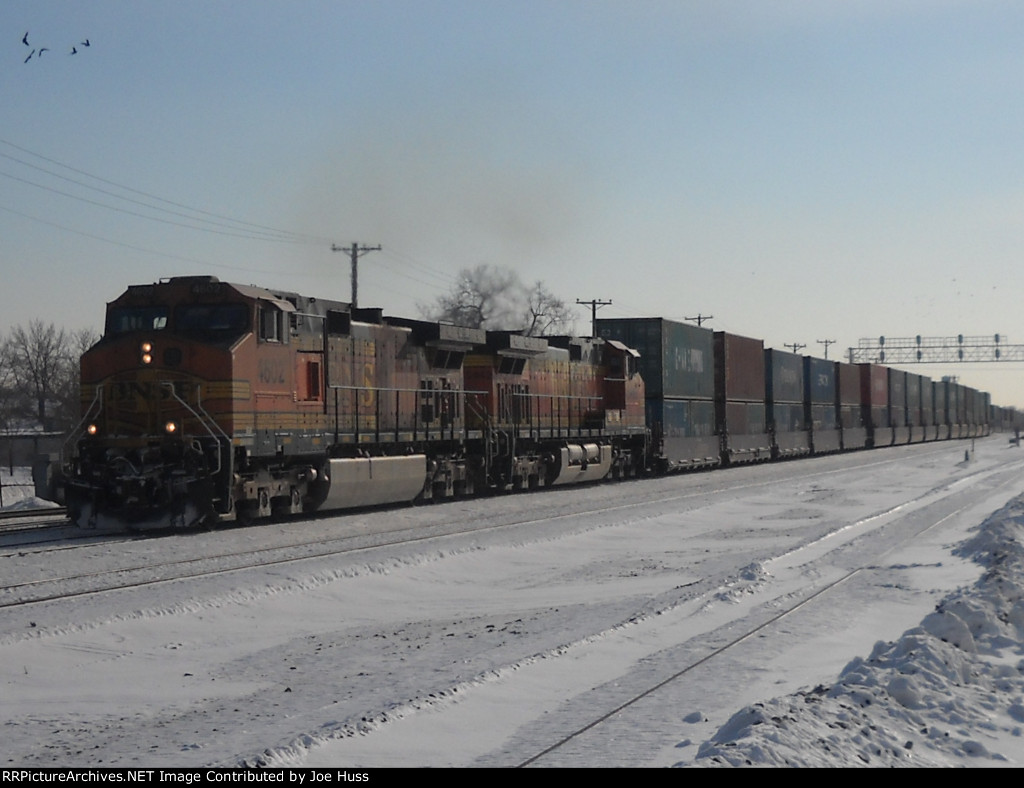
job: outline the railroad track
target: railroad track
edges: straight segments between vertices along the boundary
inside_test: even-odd
[[[842,483],[842,475],[832,484],[832,475],[854,470],[887,486],[896,475],[888,470],[891,462],[866,453],[856,458],[856,465],[847,464],[855,458],[843,457],[823,461],[814,472],[803,466],[797,478],[790,474],[795,466],[784,464],[738,469],[735,473],[690,475],[677,481],[656,479],[630,486],[630,501],[625,501],[621,485],[606,485],[600,502],[574,491],[548,491],[520,497],[496,518],[486,501],[467,500],[440,507],[422,507],[340,516],[321,523],[303,521],[266,526],[229,529],[224,532],[148,536],[123,545],[110,541],[71,545],[62,562],[50,558],[49,548],[23,558],[15,554],[5,563],[0,598],[6,623],[4,636],[11,644],[28,643],[38,637],[55,638],[54,643],[68,646],[92,648],[110,619],[132,618],[141,609],[144,619],[152,611],[191,609],[194,604],[202,607],[210,591],[217,595],[266,591],[269,587],[272,594],[303,587],[307,578],[331,578],[336,571],[347,581],[349,567],[357,574],[387,572],[393,561],[404,567],[406,556],[417,564],[423,557],[446,556],[452,547],[460,553],[490,548],[491,543],[500,550],[519,543],[521,534],[528,541],[558,540],[563,534],[588,538],[606,525],[636,521],[639,526],[648,516],[643,507],[651,503],[655,512],[670,512],[673,519],[738,496],[757,503],[771,504],[776,494],[765,489],[798,478],[799,496],[808,495],[813,503],[818,491],[833,493]],[[439,679],[402,686],[393,697],[382,695],[377,679],[355,674],[341,686],[353,692],[355,700],[347,701],[339,694],[339,706],[324,710],[315,699],[308,708],[296,685],[296,693],[283,699],[295,704],[296,721],[267,732],[266,745],[281,745],[294,736],[306,746],[330,730],[328,738],[361,747],[362,734],[409,719],[410,724],[419,722],[417,712],[427,707],[441,716],[451,710],[457,713],[461,704],[450,703],[466,689],[471,704],[485,696],[496,670],[502,683],[523,679],[526,705],[541,705],[541,700],[529,701],[529,691],[539,674],[544,681],[581,663],[619,659],[639,641],[656,634],[672,645],[664,650],[652,650],[642,671],[612,679],[609,670],[598,670],[595,684],[567,690],[565,703],[547,704],[532,726],[517,727],[507,722],[509,746],[491,750],[486,742],[461,741],[457,746],[470,760],[465,765],[496,766],[523,766],[596,765],[615,756],[616,749],[606,745],[624,729],[645,727],[636,723],[647,713],[666,709],[665,696],[685,691],[701,681],[702,669],[721,672],[722,664],[737,661],[745,646],[772,632],[772,627],[786,627],[804,619],[800,612],[810,605],[840,598],[861,575],[870,579],[868,566],[905,530],[919,533],[960,505],[967,499],[949,499],[978,480],[984,488],[1006,478],[1000,476],[987,483],[978,476],[987,469],[962,466],[955,473],[955,477],[927,488],[920,486],[903,498],[888,497],[887,505],[860,509],[838,529],[814,529],[819,541],[829,541],[819,554],[835,552],[836,540],[868,541],[876,554],[855,565],[852,561],[830,559],[818,565],[813,542],[794,543],[792,551],[781,550],[764,561],[790,560],[795,564],[821,566],[828,571],[814,573],[813,587],[782,595],[777,586],[768,593],[743,596],[746,613],[733,617],[729,626],[688,632],[686,639],[672,640],[676,630],[683,634],[690,626],[691,610],[699,610],[737,577],[734,573],[746,564],[729,562],[704,564],[700,557],[693,572],[679,579],[695,581],[669,588],[655,598],[619,609],[617,601],[611,603],[608,617],[594,619],[595,630],[588,624],[545,633],[542,627],[534,644],[529,620],[526,630],[509,634],[507,654],[483,652],[478,637],[489,638],[492,633],[480,629],[487,616],[476,622],[455,620],[465,614],[459,612],[443,629],[446,638],[452,633],[454,652],[468,667],[449,677],[457,683],[448,688],[446,675],[438,674]],[[409,644],[370,645],[365,654],[342,627],[333,638],[318,634],[317,646],[336,647],[346,658],[380,654],[405,663],[404,650],[421,647],[414,631]],[[304,655],[300,671],[311,687],[329,686],[334,668],[323,666],[304,640],[293,654]],[[245,743],[227,742],[209,751],[209,763],[232,764],[247,751]],[[424,650],[415,652],[423,667],[430,664],[432,642],[442,630],[419,632]],[[703,542],[704,532],[716,527],[714,523],[699,523],[699,514],[683,536]],[[281,566],[295,561],[295,568],[275,569],[219,580],[213,576],[259,567]],[[167,733],[162,723],[141,731],[144,743],[165,741]],[[471,532],[495,531],[495,538],[445,540],[446,536]],[[406,550],[388,547],[433,539],[429,547]],[[125,659],[146,658],[147,648],[130,646]],[[860,539],[881,523],[889,537]],[[678,711],[703,707],[677,703],[672,706],[674,724],[678,726]],[[1021,462],[1005,464],[1008,474],[1019,480]],[[130,589],[159,584],[169,585],[136,596]],[[191,720],[182,723],[181,736],[193,736],[196,729]],[[504,635],[495,635],[493,648],[505,648]],[[267,749],[268,763],[276,765],[275,749]],[[635,752],[636,764],[654,762]],[[918,512],[919,518],[911,522],[905,519],[912,509]],[[449,661],[447,641],[441,647],[446,665]],[[790,498],[781,503],[783,515],[790,510]],[[542,610],[534,620],[540,622],[551,613]],[[96,742],[101,744],[108,733],[96,733]],[[318,558],[322,559],[304,567],[298,562]],[[931,505],[941,500],[947,501],[941,510]],[[758,526],[754,532],[760,541],[763,528]],[[347,552],[354,559],[335,560]],[[152,623],[159,626],[164,618],[158,615]],[[932,522],[924,523],[924,515],[934,515]],[[556,521],[565,519],[565,531]],[[76,631],[64,635],[65,626]],[[907,530],[903,524],[921,526]],[[63,566],[62,577],[53,576]],[[860,536],[849,535],[860,527]],[[227,542],[239,545],[226,550]],[[293,674],[281,673],[291,682]],[[214,720],[212,730],[222,727]],[[325,726],[324,720],[339,720]],[[913,452],[927,456],[932,452]],[[938,450],[937,456],[950,453]],[[391,631],[380,630],[390,637]]]
[[[696,708],[687,701],[665,701],[687,695],[689,685],[725,682],[736,680],[732,673],[746,644],[761,650],[760,637],[778,637],[777,628],[788,630],[803,613],[812,616],[822,608],[839,607],[852,583],[873,583],[872,573],[892,560],[887,557],[978,504],[974,488],[980,484],[985,496],[1019,483],[1022,460],[998,469],[979,469],[853,521],[821,537],[764,560],[767,576],[773,576],[775,566],[806,567],[806,574],[793,585],[776,587],[770,594],[751,594],[751,605],[713,629],[687,636],[672,647],[652,653],[641,671],[650,681],[624,682],[619,677],[545,710],[532,725],[520,727],[500,748],[458,763],[484,767],[529,767],[649,765],[657,753],[636,751],[635,762],[624,763],[621,742],[632,740],[637,730],[650,730],[655,714],[668,713],[661,723],[667,731],[679,725],[679,712]],[[431,694],[395,703],[376,713],[367,713],[333,729],[325,745],[331,747],[333,741],[349,742],[410,717],[412,726],[420,710],[433,709],[443,715],[450,699],[486,686],[496,673],[510,678],[564,655],[582,665],[593,642],[622,639],[625,651],[631,648],[627,643],[645,640],[645,634],[620,634],[620,624],[500,666],[492,665],[477,677],[464,677],[463,685],[431,689]],[[626,630],[646,625],[658,630],[679,624],[686,630],[685,619],[719,597],[724,587],[700,581],[688,584],[677,602],[651,609],[624,625]],[[270,751],[241,763],[248,765],[280,765]],[[526,693],[546,679],[534,676],[525,680]],[[375,748],[353,745],[356,761]],[[607,650],[593,658],[598,661],[615,659]],[[344,746],[328,752],[347,758]],[[450,723],[442,716],[438,720],[441,728]],[[390,734],[400,739],[400,728]],[[442,735],[437,738],[456,746]]]
[[[53,507],[51,508],[14,510],[0,512],[0,524],[28,520],[38,517],[67,517],[67,511],[65,507]]]
[[[609,506],[575,508],[566,514],[552,514],[543,509],[532,515],[485,524],[475,520],[468,525],[448,524],[427,527],[417,526],[375,530],[371,533],[350,533],[328,538],[313,536],[267,547],[241,552],[219,552],[169,561],[147,562],[66,576],[28,580],[0,586],[0,609],[27,607],[36,604],[225,574],[368,550],[412,544],[442,537],[492,531],[582,516],[591,516],[643,507],[655,501],[681,501],[707,496],[707,490],[694,490],[630,501]],[[79,536],[59,535],[53,541],[61,543],[60,549],[86,549],[95,545],[108,546],[111,538],[117,541],[133,541],[160,537],[151,535],[95,534],[87,531]],[[731,487],[733,491],[773,485],[774,479]],[[896,460],[863,455],[869,460],[865,465],[888,464]],[[337,517],[340,513],[314,513],[313,518]],[[86,544],[66,545],[69,539],[89,539]],[[27,546],[20,544],[8,546],[14,548]]]
[[[58,525],[69,525],[65,507],[42,509],[20,510],[0,512],[0,534],[34,530],[52,527]]]
[[[940,505],[950,496],[942,495],[938,500],[908,514],[899,514],[899,519],[916,523],[899,542],[873,555],[870,563],[849,570],[815,588],[785,606],[772,608],[775,612],[762,620],[751,622],[738,632],[733,632],[725,642],[715,645],[665,676],[597,713],[586,724],[579,724],[530,756],[502,766],[511,766],[515,768],[574,765],[572,761],[564,764],[559,758],[559,751],[569,748],[591,734],[598,734],[603,726],[619,723],[627,729],[632,725],[642,725],[647,712],[641,708],[645,702],[720,658],[731,656],[732,652],[815,604],[827,603],[830,595],[841,593],[844,587],[858,578],[872,572],[891,555],[904,548],[906,544],[922,536],[976,505],[974,498],[941,516],[929,515],[931,505]],[[909,501],[847,527],[855,527],[897,514],[914,502]],[[992,489],[1004,488],[1017,481],[1015,474],[997,483]],[[800,556],[795,554],[783,557],[788,561],[799,562]],[[630,722],[630,714],[638,721]],[[801,553],[806,547],[795,552]]]

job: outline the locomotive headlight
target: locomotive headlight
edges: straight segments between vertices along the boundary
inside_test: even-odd
[[[153,347],[151,343],[147,342],[143,342],[140,347],[141,355],[141,361],[144,365],[148,365],[152,363],[152,353]]]
[[[98,428],[96,424],[89,424],[86,429],[87,434],[91,436],[95,436],[98,432]]]
[[[168,421],[165,425],[165,432],[169,435],[174,435],[178,430],[178,426],[176,422],[172,421]]]

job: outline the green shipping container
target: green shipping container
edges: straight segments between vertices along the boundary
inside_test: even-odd
[[[600,338],[617,340],[640,352],[639,369],[644,380],[647,398],[671,398],[701,400],[712,400],[714,396],[714,352],[713,331],[664,318],[612,318],[597,320],[597,331]]]

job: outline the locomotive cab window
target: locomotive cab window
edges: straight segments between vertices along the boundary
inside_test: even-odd
[[[205,335],[214,334],[221,336],[236,336],[249,331],[249,313],[246,304],[212,304],[184,305],[175,308],[175,328],[179,333],[200,332]]]
[[[283,311],[273,304],[261,302],[259,308],[259,337],[261,341],[283,343],[287,342],[288,333],[285,329],[285,315]]]
[[[106,334],[114,334],[141,331],[161,330],[166,328],[169,309],[165,306],[144,306],[142,307],[119,307],[110,309],[106,320]]]

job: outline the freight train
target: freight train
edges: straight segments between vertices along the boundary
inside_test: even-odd
[[[989,395],[958,385],[878,366],[844,364],[765,349],[762,341],[657,318],[598,320],[596,337],[534,337],[382,315],[383,311],[196,275],[131,286],[107,307],[104,335],[81,359],[82,420],[58,461],[37,469],[38,494],[65,502],[70,517],[81,526],[162,529],[307,512],[538,488],[685,469],[989,434]],[[1016,414],[998,411],[1000,426]]]

